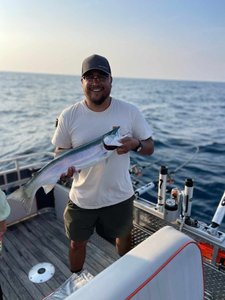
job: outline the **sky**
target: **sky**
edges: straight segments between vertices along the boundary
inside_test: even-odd
[[[87,57],[93,54],[98,54],[104,56],[110,61],[113,77],[144,78],[155,79],[209,81],[225,81],[225,0],[129,0],[43,0],[0,0],[0,71],[77,75],[80,75],[82,61]]]

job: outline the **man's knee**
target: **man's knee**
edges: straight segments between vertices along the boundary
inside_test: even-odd
[[[74,251],[78,250],[85,249],[86,245],[87,244],[89,240],[85,240],[87,241],[80,241],[82,242],[78,241],[71,241],[71,249],[75,250]]]
[[[118,238],[116,240],[116,246],[118,254],[121,256],[125,255],[125,254],[131,250],[131,234],[128,235],[124,237]]]

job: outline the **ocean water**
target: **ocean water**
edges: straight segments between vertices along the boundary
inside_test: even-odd
[[[184,189],[185,178],[194,178],[194,189],[192,211],[192,217],[202,220],[209,224],[225,189],[225,125],[224,121],[225,107],[225,83],[156,80],[138,79],[114,78],[111,96],[135,104],[141,111],[153,130],[153,138],[155,142],[155,152],[151,157],[141,156],[135,153],[131,152],[131,165],[147,166],[143,171],[142,177],[138,178],[132,175],[132,179],[139,182],[135,187],[136,188],[158,178],[159,167],[166,165],[171,172],[190,159],[196,152],[198,145],[199,151],[196,157],[185,166],[175,173],[173,187]],[[55,151],[51,141],[55,128],[55,120],[63,109],[84,98],[79,76],[48,75],[0,72],[0,159],[10,158],[19,155],[45,151]],[[151,201],[156,202],[158,189],[154,189],[144,196]],[[220,229],[225,230],[225,219]]]

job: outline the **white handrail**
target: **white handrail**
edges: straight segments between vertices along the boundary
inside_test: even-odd
[[[3,160],[0,160],[0,164],[3,163],[12,161],[24,159],[25,158],[38,156],[45,155],[49,155],[53,156],[55,154],[52,152],[38,152],[36,153],[28,154],[20,156],[18,156],[16,157]]]
[[[38,162],[34,163],[24,166],[19,167],[19,160],[23,160],[24,159],[38,156],[49,155],[53,157],[55,153],[51,152],[37,152],[39,153],[35,153],[18,156],[13,158],[9,158],[4,160],[0,160],[0,166],[2,163],[13,162],[14,162],[15,166],[15,168],[3,171],[0,172],[0,176],[2,175],[4,178],[4,184],[0,186],[3,187],[4,185],[4,188],[9,184],[7,178],[7,174],[13,173],[16,172],[18,180],[15,182],[17,183],[20,185],[21,185],[23,180],[21,180],[21,178],[20,171],[26,169],[37,166],[42,166],[46,164],[46,162]]]
[[[21,171],[26,169],[35,168],[33,167],[38,167],[38,168],[43,166],[46,165],[47,162],[37,162],[35,163],[19,167],[20,172]],[[17,168],[13,168],[8,170],[2,171],[0,171],[0,176],[3,175],[3,176],[17,171]]]

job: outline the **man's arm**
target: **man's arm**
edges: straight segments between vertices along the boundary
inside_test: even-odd
[[[60,179],[61,180],[62,180],[66,177],[67,178],[71,178],[75,172],[75,167],[71,166],[73,167],[69,167],[66,175],[66,173],[61,174]],[[72,149],[72,147],[70,148],[64,148],[56,147],[54,154],[54,158],[58,157],[59,156],[64,152],[68,150]]]
[[[123,145],[117,148],[117,152],[119,155],[124,154],[128,152],[137,148],[139,144],[139,140],[135,139],[131,137],[127,137],[118,141],[123,144]],[[139,152],[138,153],[142,155],[152,155],[154,151],[154,142],[151,136],[149,138],[145,140],[141,140],[141,141],[143,147],[141,151]]]
[[[62,153],[68,150],[72,149],[72,147],[70,148],[64,148],[56,147],[55,151],[54,152],[54,159],[61,155]]]

